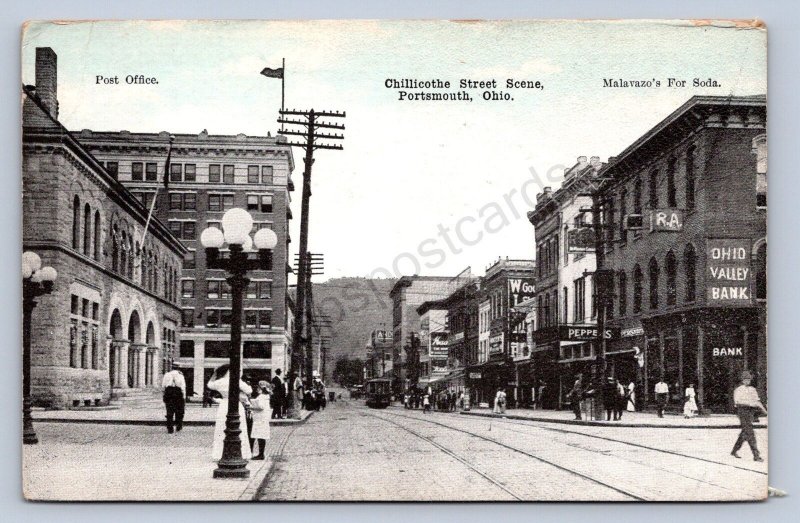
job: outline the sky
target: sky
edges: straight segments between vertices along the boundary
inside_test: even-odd
[[[277,67],[286,59],[286,108],[346,110],[344,151],[317,150],[313,168],[308,249],[325,255],[325,279],[344,276],[395,277],[404,274],[455,275],[469,267],[476,276],[499,257],[534,259],[534,229],[525,217],[543,186],[558,188],[565,170],[580,156],[599,156],[602,161],[617,154],[694,95],[753,95],[767,92],[766,30],[726,22],[612,21],[528,21],[468,22],[440,21],[149,21],[73,23],[32,22],[25,28],[22,45],[22,82],[32,85],[35,47],[50,46],[58,55],[59,118],[67,128],[113,131],[230,134],[275,135],[281,92],[280,81],[259,75],[263,67]],[[484,101],[481,89],[470,90],[473,102],[398,100],[398,90],[385,87],[386,79],[450,80],[452,88],[440,92],[456,92],[460,79],[492,80],[513,100]],[[303,152],[295,147],[292,246],[298,247]],[[158,78],[158,85],[97,85],[96,75],[124,77],[130,73]],[[660,87],[623,88],[603,87],[604,79],[661,81]],[[543,89],[505,89],[507,79],[541,81]],[[715,79],[719,87],[693,87],[692,79]],[[684,87],[668,87],[669,77],[687,81]]]

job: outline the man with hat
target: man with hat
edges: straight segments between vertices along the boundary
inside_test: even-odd
[[[751,385],[752,377],[749,371],[745,370],[741,373],[741,384],[733,391],[733,398],[741,426],[741,431],[731,453],[732,456],[739,458],[738,452],[746,440],[749,445],[753,454],[754,461],[763,461],[758,450],[755,434],[753,428],[753,422],[754,412],[757,410],[767,415],[767,411],[760,400],[757,390]]]

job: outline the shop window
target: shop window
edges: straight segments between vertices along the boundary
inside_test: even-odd
[[[245,341],[243,344],[243,358],[252,358],[271,359],[271,341]]]

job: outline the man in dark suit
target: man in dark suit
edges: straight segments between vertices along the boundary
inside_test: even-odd
[[[271,382],[273,390],[273,394],[271,396],[272,410],[273,408],[272,418],[279,419],[285,417],[286,386],[281,375],[282,373],[281,369],[277,369]]]

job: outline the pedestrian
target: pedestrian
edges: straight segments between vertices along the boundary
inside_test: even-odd
[[[251,435],[251,441],[255,440],[258,444],[259,452],[251,459],[258,460],[263,460],[265,450],[266,442],[270,437],[270,420],[272,416],[271,400],[268,381],[263,380],[258,382],[251,403],[252,417],[253,421]],[[253,445],[251,442],[251,453],[253,450]]]
[[[428,414],[431,410],[430,398],[428,394],[425,394],[422,401],[423,408],[423,412]]]
[[[669,395],[669,387],[665,381],[662,376],[659,382],[655,386],[654,390],[658,407],[658,417],[663,419],[664,415],[664,411],[668,401]]]
[[[615,419],[619,421],[622,419],[623,412],[625,411],[626,407],[628,401],[627,390],[622,384],[619,380],[616,380],[616,390],[615,415]]]
[[[685,419],[691,418],[696,416],[698,411],[698,407],[696,401],[696,393],[693,384],[689,384],[685,390],[684,399],[685,401],[683,410]]]
[[[184,377],[180,370],[174,368],[165,374],[162,380],[163,398],[166,410],[166,418],[167,432],[171,433],[182,430],[185,407],[185,402],[186,386]]]
[[[611,421],[613,412],[615,421],[617,418],[616,414],[617,392],[616,384],[613,377],[608,377],[606,382],[603,386],[601,390],[603,405],[606,412],[606,421]]]
[[[458,403],[459,409],[463,410],[465,409],[464,392],[465,391],[460,391],[458,399]]]
[[[286,387],[282,377],[282,371],[279,367],[275,372],[275,376],[271,380],[273,392],[271,396],[272,404],[272,418],[283,418],[285,414]]]
[[[581,411],[580,404],[583,394],[582,375],[578,374],[572,388],[567,394],[567,398],[570,402],[576,420],[581,420]]]
[[[228,399],[230,375],[230,365],[224,364],[215,370],[208,384],[208,388],[219,393],[222,397],[217,411],[212,449],[212,460],[219,461],[222,456],[225,435],[226,421],[228,410]],[[240,436],[241,444],[241,453],[243,459],[249,459],[251,455],[247,434],[243,437]],[[252,391],[251,387],[240,378],[239,386],[241,396],[241,392],[248,396]],[[244,404],[239,399],[238,403],[239,417],[240,421],[246,419]]]
[[[254,443],[254,440],[252,436],[253,418],[251,395],[246,393],[240,392],[240,399],[245,409],[246,432],[252,456],[252,451]],[[253,394],[257,394],[257,383],[249,379],[244,379],[244,381],[249,382],[251,386]]]
[[[628,386],[628,390],[627,409],[629,412],[633,412],[636,410],[635,401],[636,403],[635,384],[632,380]]]
[[[741,373],[741,384],[733,391],[733,399],[741,425],[741,431],[731,453],[732,456],[739,458],[738,452],[746,440],[750,447],[753,455],[753,460],[759,462],[763,461],[757,447],[757,443],[753,427],[753,417],[755,412],[760,412],[767,416],[767,412],[759,397],[757,390],[751,386],[752,376],[749,371],[746,370]]]

